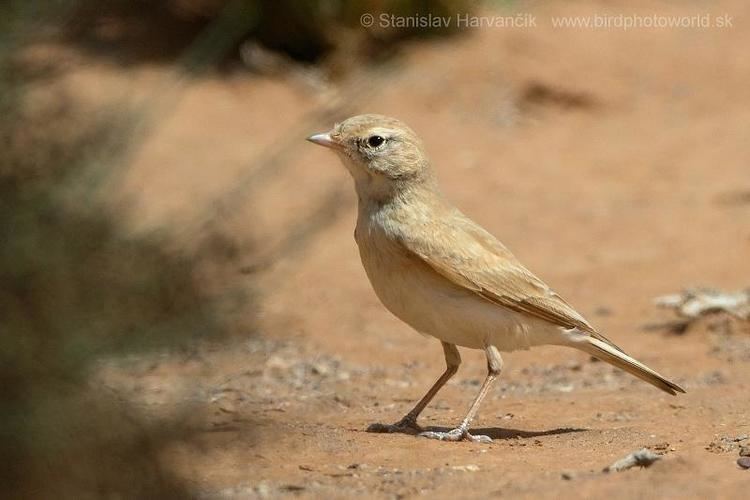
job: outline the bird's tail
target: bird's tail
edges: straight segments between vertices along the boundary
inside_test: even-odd
[[[637,360],[629,356],[609,343],[588,335],[578,334],[571,338],[571,342],[567,345],[577,348],[601,360],[611,364],[643,380],[672,395],[676,395],[677,392],[685,393],[684,389],[664,377]]]

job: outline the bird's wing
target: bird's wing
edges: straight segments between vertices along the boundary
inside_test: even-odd
[[[519,262],[508,249],[489,233],[458,212],[444,221],[436,222],[443,226],[428,239],[421,237],[424,231],[410,231],[399,234],[398,239],[407,251],[417,256],[446,278],[455,283],[498,305],[539,318],[565,328],[575,328],[609,344],[616,348],[622,350],[596,331],[585,319],[557,294]]]

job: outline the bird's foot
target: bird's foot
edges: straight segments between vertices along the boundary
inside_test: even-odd
[[[469,441],[477,443],[491,443],[492,439],[486,435],[473,435],[469,433],[467,429],[457,428],[446,432],[428,431],[419,433],[419,436],[431,439],[435,439],[443,441],[450,441],[454,442],[463,441]]]
[[[394,433],[417,434],[423,431],[423,430],[417,423],[415,419],[406,416],[396,423],[392,424],[373,423],[367,427],[367,432],[378,433]]]

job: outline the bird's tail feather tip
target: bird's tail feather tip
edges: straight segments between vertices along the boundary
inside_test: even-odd
[[[662,378],[660,381],[664,383],[664,386],[657,386],[671,395],[675,396],[679,393],[686,393],[685,389],[677,384],[666,379]]]

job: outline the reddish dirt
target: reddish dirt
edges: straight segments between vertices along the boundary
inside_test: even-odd
[[[694,12],[673,2],[585,2],[519,7],[535,14],[538,26],[532,29],[478,29],[464,36],[413,44],[387,69],[379,69],[366,93],[345,103],[354,112],[376,112],[400,117],[423,137],[446,192],[461,209],[504,241],[517,256],[621,347],[684,386],[688,393],[675,398],[572,350],[550,347],[505,355],[506,370],[481,409],[474,426],[496,438],[492,444],[442,443],[405,435],[379,435],[363,432],[369,423],[399,420],[444,368],[439,342],[416,334],[381,307],[364,275],[352,236],[356,202],[349,177],[333,155],[304,142],[305,135],[333,125],[313,118],[321,105],[320,94],[294,79],[237,74],[182,81],[159,95],[171,73],[160,66],[119,68],[95,62],[73,65],[61,82],[93,104],[114,95],[170,97],[131,160],[125,181],[136,227],[171,226],[179,243],[190,244],[184,225],[203,220],[219,224],[240,241],[255,241],[259,256],[271,255],[270,264],[248,274],[236,273],[234,287],[254,287],[259,293],[255,331],[240,330],[239,338],[188,361],[162,356],[146,370],[138,362],[103,372],[156,419],[189,400],[202,426],[195,443],[173,446],[163,459],[207,498],[299,495],[303,497],[483,497],[501,495],[517,497],[736,498],[747,494],[750,473],[736,467],[738,442],[727,439],[750,434],[748,383],[750,332],[745,324],[701,321],[681,335],[644,329],[644,325],[673,319],[673,314],[653,306],[654,297],[699,284],[732,291],[750,285],[750,153],[746,135],[750,116],[749,6],[740,0],[695,5],[696,12],[733,15],[732,29],[585,30],[551,28],[549,15],[634,14],[686,15]],[[485,373],[482,353],[463,350],[464,366],[421,417],[423,425],[452,426],[460,420]],[[651,447],[665,456],[650,469],[604,474],[602,468],[640,447]],[[242,264],[258,266],[255,253]],[[69,52],[75,63],[85,57]],[[329,209],[315,212],[328,199]]]

